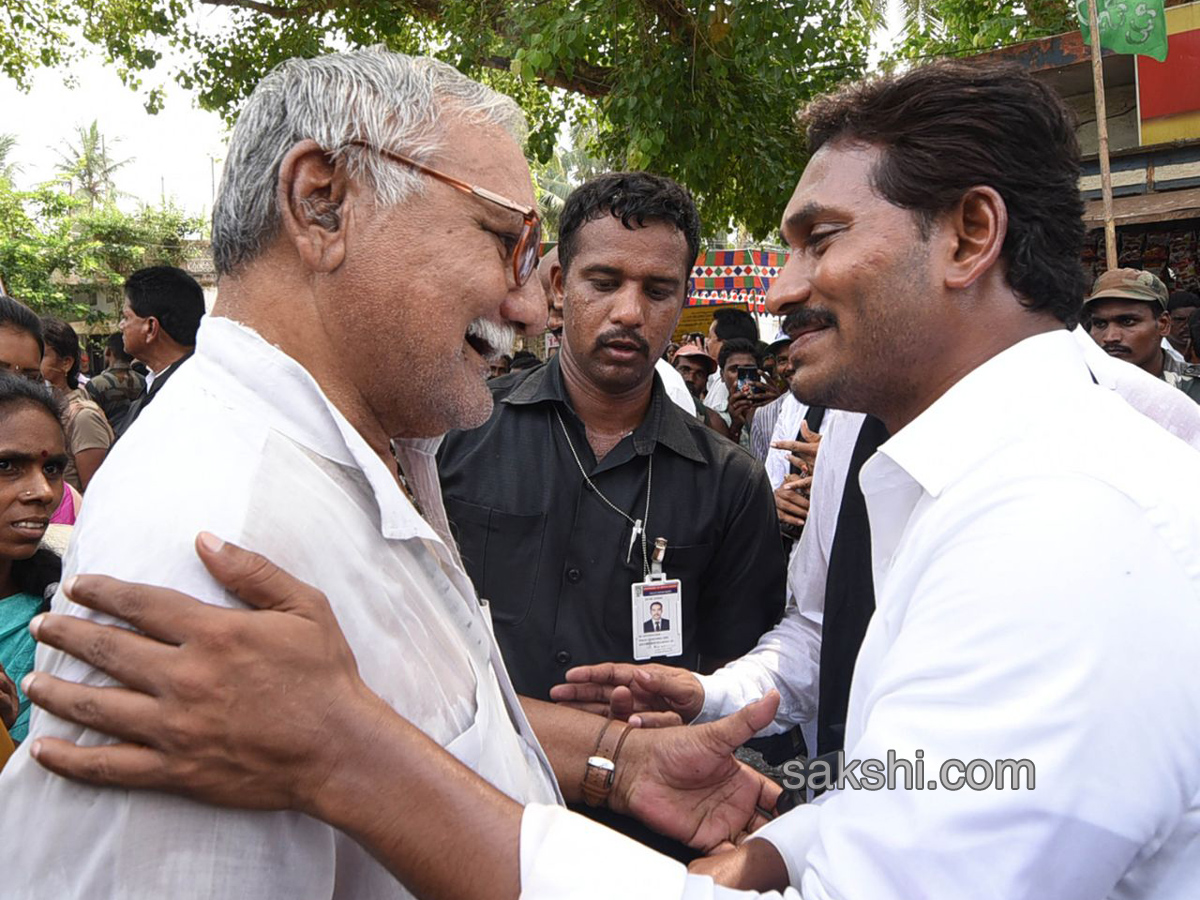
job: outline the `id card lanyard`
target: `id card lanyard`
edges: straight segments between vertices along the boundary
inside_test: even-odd
[[[673,658],[683,654],[683,611],[681,581],[667,578],[663,566],[667,545],[667,539],[660,537],[655,540],[651,569],[642,582],[635,582],[631,587],[631,625],[633,633],[632,655],[636,662],[655,658]]]
[[[643,561],[643,577],[649,577],[650,567],[646,529],[651,498],[653,461],[653,452],[648,457],[646,497],[643,517],[636,520],[607,498],[592,481],[583,466],[559,411],[555,407],[554,412],[572,455],[584,480],[600,500],[615,512],[629,522],[632,527],[627,553],[626,563],[630,562],[634,546],[640,539]]]

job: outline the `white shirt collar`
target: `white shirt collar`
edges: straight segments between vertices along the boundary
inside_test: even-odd
[[[314,379],[298,362],[247,327],[228,318],[211,315],[203,317],[197,338],[196,359],[205,370],[204,378],[230,377],[259,404],[258,413],[271,427],[311,451],[340,464],[358,469],[369,483],[380,513],[381,534],[386,538],[401,540],[419,538],[441,542],[434,529],[421,517],[401,489],[393,473],[326,396]]]
[[[880,464],[879,455],[889,458],[933,497],[982,463],[1000,448],[1020,439],[1020,430],[1032,426],[1024,416],[1030,397],[1059,392],[1072,383],[1083,384],[1093,381],[1076,341],[1066,329],[1032,336],[1005,350],[964,376],[921,414],[880,447],[878,454],[864,466],[861,481],[865,491],[870,483],[881,487],[886,466]]]

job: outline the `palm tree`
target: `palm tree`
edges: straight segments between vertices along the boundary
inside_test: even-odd
[[[98,202],[103,204],[115,199],[118,195],[113,177],[114,173],[131,162],[132,158],[116,161],[109,156],[108,147],[119,142],[120,139],[107,140],[99,131],[97,121],[93,120],[89,127],[77,126],[78,147],[64,139],[65,150],[59,149],[60,162],[55,166],[62,180],[77,186],[80,191],[88,197],[90,206],[94,208]]]
[[[17,137],[12,134],[0,134],[0,181],[11,182],[16,173],[20,171],[20,166],[14,162],[9,162],[8,157],[17,144]]]
[[[585,148],[591,140],[591,134],[587,127],[576,124],[570,131],[570,148],[558,149],[548,162],[534,167],[534,172],[540,210],[546,239],[553,240],[557,237],[559,220],[567,198],[573,189],[585,181],[608,170],[607,166],[587,153]]]

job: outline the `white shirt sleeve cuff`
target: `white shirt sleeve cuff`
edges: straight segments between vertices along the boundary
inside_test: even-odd
[[[645,897],[657,900],[676,900],[683,897],[688,875],[684,865],[658,853],[614,831],[562,807],[532,804],[526,806],[522,818],[520,844],[521,897],[530,900],[609,900],[619,897]]]
[[[704,698],[701,710],[697,716],[689,724],[699,724],[714,721],[724,716],[724,708],[727,702],[727,693],[724,680],[717,676],[719,672],[708,675],[694,673],[704,692]]]

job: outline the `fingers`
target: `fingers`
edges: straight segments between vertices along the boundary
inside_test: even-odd
[[[805,455],[794,453],[788,456],[789,464],[806,473],[811,473],[815,458],[810,455]]]
[[[634,712],[635,706],[633,695],[629,688],[622,686],[613,688],[610,701],[609,714],[611,718],[626,722]]]
[[[179,644],[197,629],[197,615],[213,608],[188,596],[166,588],[126,582],[105,576],[93,575],[79,575],[67,579],[62,587],[65,596],[74,603],[122,620],[149,637],[173,644]]]
[[[565,676],[568,683],[575,683],[592,682],[597,684],[618,685],[629,685],[633,679],[634,673],[639,667],[631,664],[603,663],[592,665],[575,667],[568,670]]]
[[[628,722],[635,727],[646,728],[660,728],[680,726],[684,724],[682,716],[676,712],[660,712],[646,711],[629,716]]]
[[[44,673],[34,673],[26,678],[23,687],[30,699],[39,706],[58,717],[113,736],[119,739],[144,744],[152,743],[150,729],[162,728],[160,709],[156,701],[145,694],[117,687],[98,687],[69,682]]]
[[[253,607],[296,613],[312,620],[334,619],[327,600],[320,591],[292,576],[261,555],[222,541],[211,533],[201,532],[195,542],[197,552],[210,574],[240,599]]]
[[[174,779],[168,777],[165,759],[161,753],[146,747],[132,744],[121,744],[92,747],[79,747],[67,741],[55,738],[39,738],[31,746],[31,754],[36,761],[52,772],[65,777],[97,785],[171,790]]]
[[[801,422],[801,435],[806,443],[813,444],[819,443],[821,436],[820,434],[811,430],[808,426],[807,421],[803,420]]]
[[[633,678],[637,686],[646,692],[660,697],[675,706],[690,705],[695,699],[696,688],[693,675],[685,670],[668,669],[662,670],[647,667],[636,670]],[[684,677],[679,677],[681,672]]]
[[[158,695],[152,674],[160,671],[167,663],[175,647],[117,626],[102,625],[73,615],[45,614],[35,617],[30,626],[30,631],[39,642],[56,648],[104,672],[128,687],[147,694]]]

